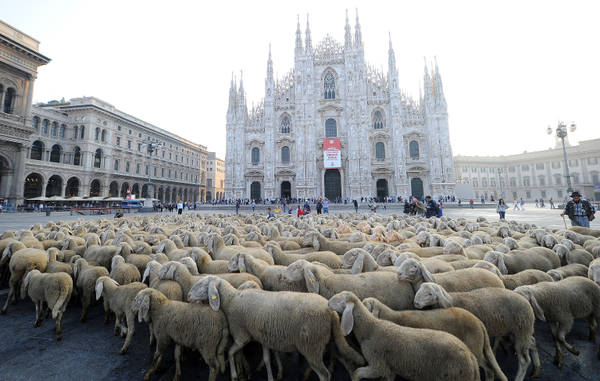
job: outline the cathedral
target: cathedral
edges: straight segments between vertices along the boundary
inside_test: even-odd
[[[328,36],[314,46],[308,21],[303,35],[299,21],[296,30],[294,67],[281,78],[274,78],[270,47],[267,62],[264,99],[249,110],[242,80],[231,80],[226,123],[226,154],[225,197],[231,199],[313,198],[317,197],[359,199],[363,197],[391,198],[428,195],[437,196],[454,194],[455,182],[452,154],[449,137],[447,107],[437,63],[430,70],[425,63],[423,90],[418,100],[406,95],[399,87],[395,56],[391,40],[389,44],[387,73],[372,67],[365,60],[361,29],[357,15],[353,33],[346,14],[345,35],[343,44]]]

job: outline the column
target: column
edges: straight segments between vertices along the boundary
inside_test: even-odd
[[[4,110],[4,105],[5,91],[4,91],[0,93],[0,112],[3,112]]]
[[[42,191],[41,196],[44,197],[46,196],[47,181],[43,183],[42,187]]]
[[[61,192],[60,196],[62,197],[65,197],[66,191],[68,180],[67,181],[66,180],[61,188]]]
[[[15,157],[16,157],[15,166],[13,174],[13,182],[11,188],[12,188],[10,193],[9,202],[17,205],[23,203],[24,181],[24,176],[25,156],[27,151],[27,147],[19,144]]]

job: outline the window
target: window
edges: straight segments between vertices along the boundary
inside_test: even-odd
[[[330,71],[325,75],[324,80],[324,99],[335,99],[335,78],[332,72]]]
[[[508,167],[510,168],[508,169],[510,173],[514,173],[515,172],[515,168],[514,166],[510,166],[512,167]]]
[[[291,123],[290,119],[288,115],[284,115],[281,121],[281,133],[290,133],[291,127]]]
[[[14,88],[7,88],[4,98],[4,107],[3,109],[4,113],[10,114],[14,113],[15,98],[16,92]]]
[[[383,129],[384,127],[384,122],[382,113],[380,110],[376,110],[373,115],[373,128],[376,129]]]
[[[563,196],[563,192],[562,190],[558,190],[557,193],[559,198],[562,198]]]
[[[554,178],[555,182],[555,185],[562,185],[562,179],[560,175],[555,175]]]
[[[487,169],[486,167],[481,167],[480,170],[481,173],[485,173]]]
[[[553,169],[557,169],[561,168],[561,162],[559,161],[553,161],[551,165]]]
[[[57,136],[57,132],[58,126],[56,122],[52,122],[51,129],[51,136],[55,137]]]
[[[94,160],[94,167],[97,168],[101,168],[102,155],[102,151],[101,149],[97,149],[95,153]]]
[[[531,198],[531,193],[530,191],[526,191],[526,198],[529,199]]]
[[[259,148],[255,147],[253,147],[251,153],[251,158],[252,164],[258,164],[260,160],[260,153]]]
[[[522,164],[521,169],[523,171],[529,171],[529,165],[525,165],[527,164],[523,165]]]
[[[128,145],[128,149],[132,149],[131,148],[132,143],[131,140],[128,140],[128,144],[126,145]]]
[[[528,177],[523,177],[523,186],[530,186],[530,178]]]
[[[599,176],[598,172],[592,172],[591,174],[592,184],[595,185],[600,185]]]
[[[472,166],[471,171],[472,173],[476,173],[477,172],[477,168],[473,167]],[[417,145],[418,147],[418,142]]]
[[[482,187],[487,187],[487,180],[488,179],[484,178],[482,180]]]
[[[138,151],[141,152],[141,150],[142,144],[140,143],[138,143]]]
[[[48,134],[49,120],[45,119],[42,122],[42,134]]]
[[[128,131],[129,136],[130,135],[132,134],[132,130],[130,128]]]
[[[130,170],[130,163],[128,160],[126,163],[125,170],[128,174]]]
[[[75,147],[74,149],[73,164],[74,165],[78,166],[81,165],[81,151],[79,147]]]
[[[85,131],[85,126],[81,126],[80,129],[80,139],[84,139]]]
[[[593,165],[598,164],[598,158],[594,157],[590,157],[592,158],[588,158],[588,164]],[[36,128],[37,130],[37,127]]]
[[[417,141],[413,140],[409,142],[409,150],[410,158],[413,160],[418,160],[419,158],[419,145]],[[472,172],[476,172],[476,168],[474,168],[473,167]]]
[[[164,177],[164,172],[165,172],[163,167],[162,169],[161,167],[161,177]]]
[[[545,167],[544,163],[536,163],[535,166],[536,170],[543,170]]]
[[[73,129],[73,139],[77,139],[78,137],[78,126],[74,126]]]
[[[116,145],[119,146],[120,146],[120,137],[116,137]]]
[[[106,130],[102,130],[101,137],[101,141],[104,142],[106,141]]]
[[[42,160],[43,153],[44,149],[44,146],[42,142],[38,140],[33,143],[31,149],[30,158],[34,160]]]
[[[32,126],[37,132],[39,129],[40,120],[39,117],[35,116],[32,120]]]
[[[98,141],[99,139],[100,133],[100,129],[98,126],[95,130],[95,140]]]
[[[63,123],[60,127],[59,132],[59,137],[64,139],[65,137],[65,133],[66,127]]]
[[[147,164],[145,167],[145,175],[149,175],[149,167]],[[156,176],[156,172],[154,175]],[[155,169],[156,171],[156,168]]]
[[[281,148],[281,161],[285,163],[288,163],[290,160],[290,151],[289,147],[285,146]]]
[[[538,185],[540,186],[544,186],[545,184],[545,177],[543,176],[539,176],[538,179]]]
[[[114,170],[117,171],[119,170],[119,160],[117,159],[115,159],[114,164]]]
[[[60,146],[56,144],[57,145],[53,145],[51,150],[50,157],[50,161],[53,162],[59,163],[60,162],[61,152],[62,151]]]
[[[117,127],[118,131],[121,131],[122,128],[119,124]]]
[[[477,179],[473,179],[472,182],[474,188],[477,188],[478,186],[478,181]]]
[[[376,159],[379,160],[384,160],[385,158],[385,147],[383,142],[377,142],[375,145],[375,149]]]
[[[496,187],[496,181],[493,177],[491,180],[490,178],[490,186],[492,187]]]
[[[578,166],[579,162],[578,163],[578,159],[571,159],[568,161],[569,165],[569,166],[573,166],[574,167]]]
[[[136,174],[139,174],[141,170],[141,164],[139,163],[137,163],[136,168]]]
[[[172,154],[170,151],[169,156],[169,160],[172,160]]]
[[[157,167],[154,167],[154,175],[156,178],[157,174]]]
[[[338,137],[337,136],[337,122],[333,119],[327,119],[325,125],[325,134],[326,138]]]
[[[511,187],[516,187],[516,178],[512,177],[511,177],[509,181]]]
[[[546,198],[547,196],[546,191],[544,190],[542,190],[541,193],[542,198]]]

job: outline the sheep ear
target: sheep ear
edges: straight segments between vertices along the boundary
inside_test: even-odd
[[[437,293],[439,305],[443,308],[447,308],[452,307],[452,305],[449,294],[443,289],[440,286],[439,293]]]
[[[309,266],[305,266],[303,270],[304,274],[305,282],[306,282],[307,290],[312,293],[318,294],[319,292],[319,283],[316,277],[312,271],[307,267]]]
[[[146,279],[146,277],[147,279],[150,273],[150,267],[147,265],[144,272],[142,280],[142,283],[144,283]]]
[[[246,272],[245,257],[244,255],[239,255],[238,262],[238,269],[240,273]]]
[[[31,276],[31,272],[32,271],[28,272],[23,281],[21,289],[21,299],[25,299],[27,295],[28,288]]]
[[[420,269],[423,279],[424,282],[430,282],[435,283],[435,280],[433,276],[426,268],[421,262],[419,265]]]
[[[164,251],[165,243],[166,242],[161,242],[159,245],[159,246],[156,252],[158,253],[162,253]]]
[[[354,303],[350,302],[347,302],[344,310],[342,314],[341,323],[341,329],[344,336],[348,335],[352,332],[354,323],[353,313]]]
[[[189,240],[189,236],[187,233],[183,240],[183,242],[184,246],[188,246]]]
[[[215,284],[215,281],[211,281],[208,286],[209,306],[215,311],[219,311],[220,305],[220,298],[218,290]]]
[[[96,300],[99,300],[102,294],[103,288],[103,280],[99,279],[98,279],[96,283],[95,289],[96,295]]]
[[[360,273],[364,271],[364,254],[359,254],[356,258],[352,267],[352,274],[356,274]]]
[[[315,234],[313,238],[313,246],[315,250],[316,251],[320,251],[320,244],[318,238],[319,237]]]
[[[505,264],[503,255],[499,255],[498,257],[497,266],[501,273],[501,274],[505,275],[508,274],[508,270]]]
[[[531,292],[527,292],[526,298],[527,298],[530,304],[533,309],[535,315],[538,320],[543,321],[545,322],[546,320],[543,310],[541,307],[538,303],[535,297]]]
[[[150,298],[149,295],[144,295],[138,306],[138,320],[141,324],[142,321],[148,321],[149,319]]]
[[[7,245],[3,252],[2,259],[3,260],[5,260],[5,258],[11,255],[11,245]]]

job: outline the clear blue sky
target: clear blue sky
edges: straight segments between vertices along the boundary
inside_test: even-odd
[[[268,43],[272,44],[275,72],[283,75],[292,67],[297,13],[301,15],[302,30],[309,12],[314,46],[327,34],[343,42],[345,9],[349,7],[352,27],[354,23],[354,9],[358,7],[367,61],[377,67],[387,68],[388,31],[392,36],[400,78],[400,87],[417,97],[423,73],[423,56],[437,57],[443,78],[449,111],[451,137],[454,154],[505,154],[549,148],[554,140],[544,134],[546,127],[560,119],[577,122],[579,127],[571,141],[600,137],[600,116],[597,112],[600,69],[598,6],[594,1],[512,1],[496,2],[470,1],[235,1],[217,2],[183,1],[137,1],[0,0],[0,18],[41,42],[41,52],[53,60],[40,70],[34,96],[35,101],[94,95],[135,116],[202,144],[224,157],[225,143],[225,117],[231,72],[242,70],[249,102],[259,102],[263,95]]]

